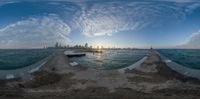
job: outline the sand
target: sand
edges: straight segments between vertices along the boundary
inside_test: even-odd
[[[62,51],[55,53],[40,69],[40,70],[32,74],[34,78],[32,80],[26,81],[21,79],[5,80],[0,80],[0,99],[6,98],[19,99],[199,99],[200,95],[200,83],[198,79],[187,77],[176,72],[169,68],[156,52],[152,50],[144,61],[140,65],[128,70],[124,72],[119,72],[119,70],[98,70],[84,67],[80,66],[70,66],[68,57],[65,56]]]

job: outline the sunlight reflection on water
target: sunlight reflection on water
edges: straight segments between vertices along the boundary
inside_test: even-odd
[[[115,69],[125,67],[130,65],[136,62],[140,59],[144,57],[147,53],[147,50],[104,50],[103,53],[86,53],[86,56],[80,57],[73,57],[69,59],[72,61],[74,61],[79,63],[83,66],[90,67],[98,69]]]

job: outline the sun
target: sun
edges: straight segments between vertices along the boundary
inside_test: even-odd
[[[92,47],[98,50],[104,50],[102,49],[107,48],[108,45],[106,43],[102,42],[97,42],[97,41],[92,44],[94,47]]]
[[[98,50],[102,50],[103,48],[103,46],[101,45],[97,45],[96,48]]]
[[[104,46],[99,46],[100,51],[103,47]]]

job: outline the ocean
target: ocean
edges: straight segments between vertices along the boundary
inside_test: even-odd
[[[10,70],[24,67],[29,66],[40,61],[41,60],[45,58],[54,52],[52,51],[54,50],[46,49],[1,49],[0,52],[0,70]]]
[[[161,49],[157,50],[157,51],[171,60],[186,67],[194,69],[200,69],[200,49]]]
[[[73,57],[69,59],[72,61],[78,62],[81,66],[89,67],[97,69],[107,69],[105,70],[117,69],[121,68],[126,67],[133,64],[144,57],[147,54],[148,50],[139,50],[133,49],[135,50],[104,50],[103,53],[94,53],[94,54],[90,52],[86,53],[86,56],[78,57]]]

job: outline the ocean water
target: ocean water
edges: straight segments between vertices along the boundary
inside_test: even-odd
[[[0,50],[0,70],[10,70],[20,68],[27,66],[29,66],[43,59],[49,55],[53,52],[53,50],[41,49],[14,49],[10,50]]]
[[[72,61],[78,62],[81,66],[89,67],[97,69],[105,69],[107,70],[112,69],[116,69],[128,66],[136,62],[141,59],[147,54],[148,50],[104,50],[103,53],[86,53],[86,56],[78,57],[73,57],[69,59]]]
[[[173,61],[186,67],[196,69],[200,69],[200,50],[198,49],[161,49],[157,51],[167,57]]]

